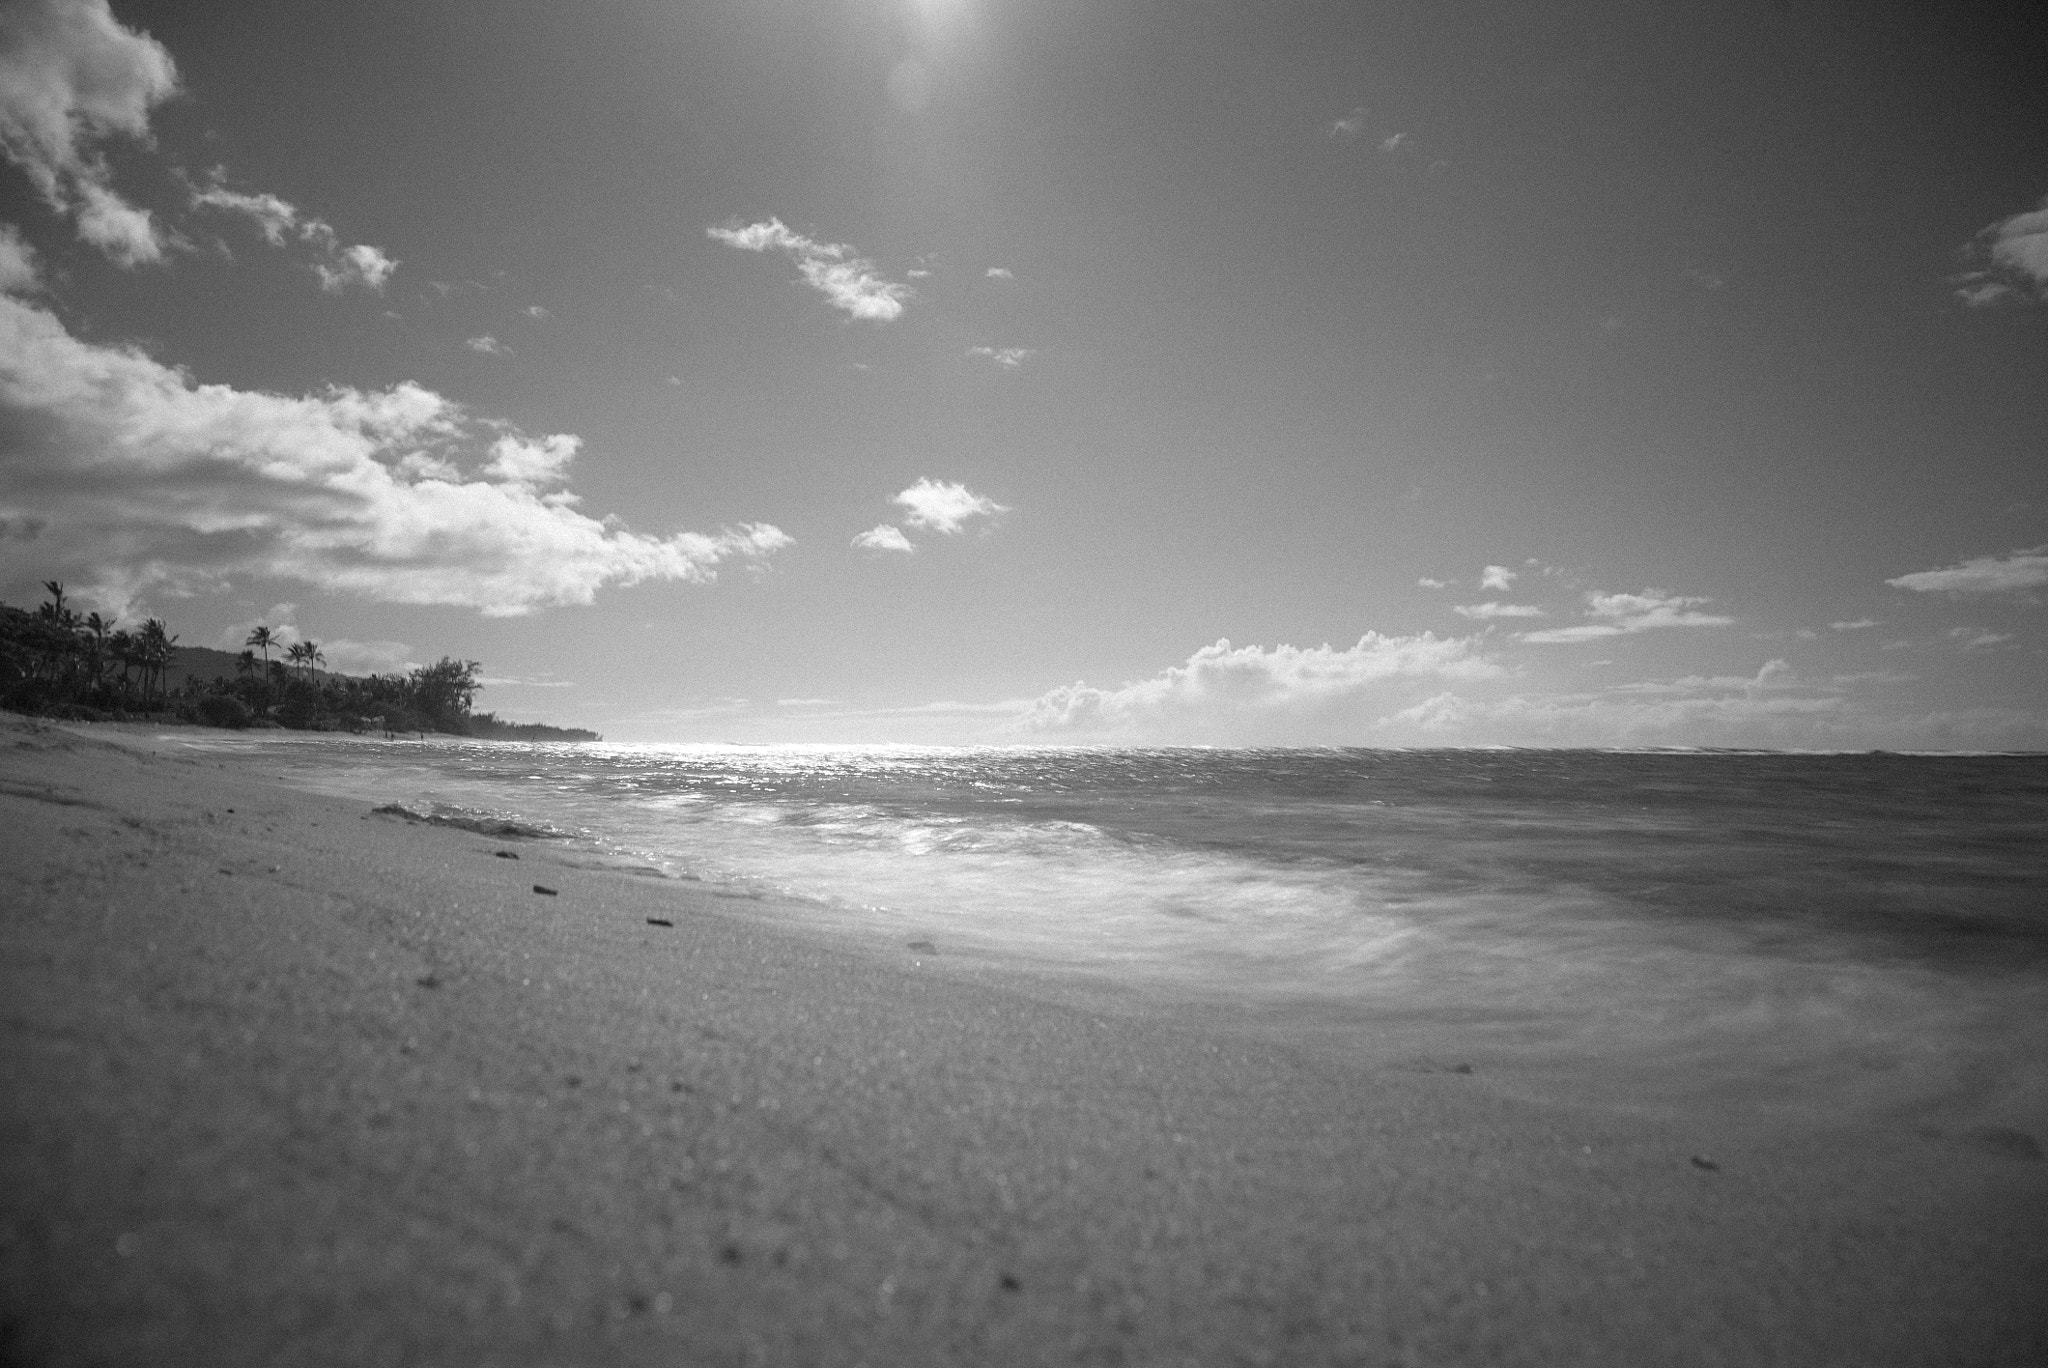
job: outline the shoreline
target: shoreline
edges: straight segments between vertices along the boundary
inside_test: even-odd
[[[1460,1042],[1361,1059],[1264,1034],[1223,1011],[1157,1004],[897,945],[768,924],[703,888],[555,859],[547,845],[404,821],[264,776],[262,754],[197,753],[0,717],[0,810],[10,827],[0,962],[6,1029],[0,1362],[962,1363],[2015,1363],[2048,1358],[2048,1167],[2023,1150],[1876,1126],[1815,1128],[1530,1097],[1516,1078],[1459,1070]]]

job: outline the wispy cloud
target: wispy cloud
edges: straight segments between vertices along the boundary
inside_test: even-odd
[[[129,203],[112,187],[112,172],[98,145],[116,134],[146,142],[151,108],[177,91],[177,72],[169,51],[148,35],[123,27],[104,0],[15,0],[0,11],[0,152],[22,169],[53,210],[71,217],[80,237],[126,268],[161,260],[169,241],[149,211]]]
[[[502,616],[553,604],[589,603],[599,588],[651,580],[704,581],[727,561],[759,561],[792,541],[772,524],[752,523],[710,534],[645,535],[580,513],[562,483],[578,442],[568,435],[528,439],[411,382],[373,392],[338,386],[312,395],[288,396],[202,383],[132,347],[101,346],[73,337],[52,312],[0,296],[0,425],[21,435],[12,460],[0,464],[0,509],[36,518],[42,531],[33,546],[0,540],[0,561],[10,573],[63,574],[117,608],[152,588],[189,592],[255,578],[315,584],[389,602],[462,605]]]
[[[962,484],[921,478],[915,484],[896,495],[893,501],[905,510],[905,521],[912,526],[949,535],[960,535],[967,523],[980,518],[992,518],[1010,510],[992,499],[973,493]]]
[[[805,282],[826,296],[830,303],[862,321],[889,322],[902,314],[909,287],[878,275],[872,262],[857,255],[850,245],[825,242],[794,232],[775,218],[740,227],[708,227],[708,236],[734,247],[751,252],[781,251],[794,259]]]
[[[1477,652],[1471,639],[1365,634],[1352,648],[1234,647],[1224,639],[1151,678],[1110,690],[1079,683],[1049,691],[1031,704],[1021,726],[1032,733],[1098,735],[1120,739],[1228,744],[1305,743],[1358,740],[1379,710],[1400,702],[1397,686],[1422,681],[1490,679],[1504,673],[1499,665]]]
[[[1972,307],[2020,300],[2048,301],[2048,197],[2044,197],[2041,207],[2013,215],[1984,227],[1964,250],[1971,268],[1955,278],[1958,298]]]
[[[1514,618],[1530,618],[1546,616],[1545,610],[1537,606],[1524,604],[1509,604],[1491,601],[1472,605],[1453,605],[1453,611],[1468,619],[1484,621]]]
[[[337,293],[354,285],[380,294],[399,264],[380,249],[366,244],[344,246],[332,226],[323,219],[302,212],[297,206],[272,193],[236,191],[227,187],[224,170],[216,167],[208,184],[190,187],[191,207],[229,214],[250,221],[269,245],[281,248],[295,242],[310,245],[321,257],[310,266],[324,290]]]
[[[1345,115],[1333,121],[1328,127],[1328,134],[1331,138],[1346,141],[1354,141],[1363,134],[1367,125],[1367,110],[1362,106],[1354,108]]]
[[[1732,625],[1733,618],[1699,612],[1695,609],[1711,601],[1705,598],[1667,595],[1655,590],[1646,590],[1640,594],[1616,594],[1588,593],[1585,597],[1587,618],[1592,619],[1573,626],[1523,633],[1519,640],[1539,644],[1569,643],[1674,627],[1716,627]]]
[[[2013,640],[2013,635],[2006,633],[1998,633],[1980,627],[1959,626],[1949,629],[1947,637],[1965,651],[1981,650],[2004,644]]]
[[[1014,280],[1014,274],[1011,269],[998,266],[987,268],[985,274],[986,278],[1002,280]]]
[[[513,350],[501,342],[494,335],[484,334],[467,338],[464,345],[467,349],[481,353],[500,356],[511,356]]]
[[[1417,580],[1418,587],[1434,590],[1441,590],[1455,585],[1457,581],[1422,577]]]
[[[1986,595],[2027,592],[2048,586],[2048,545],[2013,551],[2004,556],[1980,556],[1946,568],[1906,574],[1884,581],[1890,586],[1916,592],[1967,595]]]
[[[1504,566],[1490,564],[1484,567],[1480,583],[1480,588],[1504,592],[1508,592],[1519,577],[1518,573]]]
[[[988,360],[1000,368],[1011,370],[1019,369],[1036,354],[1036,349],[1021,347],[997,348],[979,345],[968,348],[967,355]]]
[[[1847,632],[1860,631],[1879,625],[1877,620],[1869,618],[1831,622],[1828,625],[1830,629],[1839,632]]]
[[[859,549],[882,552],[913,554],[916,549],[900,529],[891,524],[883,523],[852,538],[852,545]]]

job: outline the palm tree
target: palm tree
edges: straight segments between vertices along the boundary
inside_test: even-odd
[[[317,642],[309,640],[302,643],[302,660],[307,673],[307,683],[315,684],[316,666],[326,664],[326,659]]]
[[[152,618],[145,622],[140,634],[140,642],[144,668],[144,698],[146,707],[150,696],[149,680],[153,672],[162,693],[164,673],[174,654],[174,644],[179,638],[168,633],[167,626],[161,619]]]
[[[267,713],[270,690],[270,674],[268,652],[273,645],[280,644],[268,625],[257,625],[245,640],[245,645],[255,647],[262,651],[264,664],[263,675],[265,709]]]
[[[286,649],[286,657],[288,662],[293,665],[303,665],[307,654],[305,642],[291,643]]]
[[[108,642],[114,628],[114,620],[104,618],[97,612],[92,612],[84,619],[83,627],[91,639],[89,662],[90,687],[97,690],[100,685],[107,653]]]

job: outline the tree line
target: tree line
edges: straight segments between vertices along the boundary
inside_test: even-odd
[[[511,722],[471,710],[481,686],[481,663],[448,657],[402,674],[351,676],[319,670],[326,658],[316,641],[286,642],[267,625],[250,632],[231,674],[167,684],[167,673],[180,648],[165,622],[154,617],[129,630],[96,612],[81,615],[69,605],[61,582],[44,581],[48,598],[32,611],[0,602],[0,706],[14,711],[81,720],[173,720],[214,726],[429,733],[525,740],[596,740],[595,732]]]

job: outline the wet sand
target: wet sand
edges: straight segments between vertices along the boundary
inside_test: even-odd
[[[1433,1044],[1347,1051],[1202,1008],[1140,1002],[894,941],[870,943],[786,926],[697,887],[580,865],[563,846],[430,826],[282,786],[261,758],[189,754],[151,729],[63,728],[0,718],[0,1364],[1851,1364],[2048,1363],[2048,1167],[2027,1135],[1646,1105],[1471,1065],[1451,1024]]]

